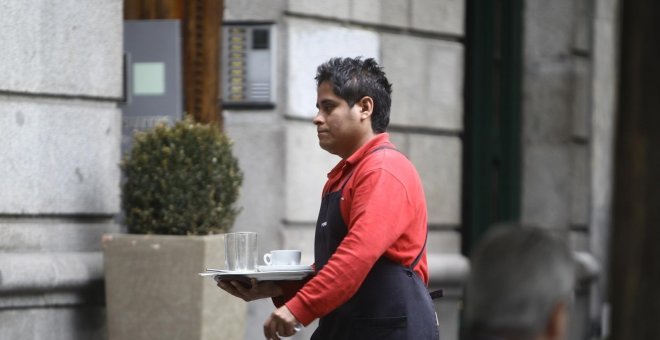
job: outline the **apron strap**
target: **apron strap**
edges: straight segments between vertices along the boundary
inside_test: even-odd
[[[426,247],[427,242],[428,238],[428,229],[424,245],[422,249],[410,267],[409,270],[414,273],[414,267],[417,265],[421,258]],[[434,300],[443,297],[443,291],[442,289],[439,289],[429,292],[429,294],[432,300]]]
[[[421,252],[420,252],[415,260],[410,267],[410,270],[414,272],[414,268],[417,264],[421,258],[423,253],[426,248],[426,245],[428,237],[428,230],[424,246]],[[443,297],[443,289],[438,289],[436,290],[428,292],[432,300],[434,300]]]
[[[428,230],[427,231],[425,240],[424,245],[419,253],[411,265],[409,269],[412,271],[414,271],[414,269],[420,260],[426,248],[426,246],[428,238]],[[428,225],[427,228],[428,229]]]

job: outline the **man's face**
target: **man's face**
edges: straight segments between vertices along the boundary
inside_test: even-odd
[[[317,134],[321,148],[333,154],[346,158],[359,148],[364,137],[364,125],[361,116],[361,108],[357,103],[350,108],[347,102],[340,97],[334,94],[332,83],[328,81],[324,81],[318,88],[317,93],[317,104],[318,112],[313,121],[317,128]]]

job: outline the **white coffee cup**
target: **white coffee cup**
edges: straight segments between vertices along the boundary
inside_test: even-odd
[[[301,250],[273,250],[268,253],[264,254],[263,258],[266,265],[299,265],[301,258]]]

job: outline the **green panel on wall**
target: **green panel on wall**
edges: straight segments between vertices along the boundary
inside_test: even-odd
[[[475,1],[467,1],[467,18],[465,112],[464,190],[463,219],[464,223],[463,252],[468,255],[472,246],[490,226],[499,222],[519,220],[520,211],[520,103],[521,31],[522,5],[521,0]]]

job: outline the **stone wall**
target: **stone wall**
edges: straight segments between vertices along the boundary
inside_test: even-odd
[[[588,107],[590,54],[590,29],[587,25],[590,13],[579,10],[578,5],[587,1],[526,1],[524,17],[524,57],[522,117],[523,121],[522,141],[523,149],[523,200],[522,213],[525,221],[544,226],[568,228],[572,226],[584,229],[587,223],[588,191],[588,140],[590,131],[588,123],[589,111]]]
[[[10,0],[3,2],[0,14],[0,46],[4,46],[0,58],[0,178],[0,329],[0,339],[105,339],[105,323],[102,258],[100,241],[102,233],[118,230],[112,219],[119,209],[119,146],[121,130],[121,115],[116,104],[122,93],[122,0],[110,0],[87,2],[68,0],[55,2]]]
[[[584,268],[591,268],[591,278],[581,284],[575,306],[570,339],[581,339],[600,336],[604,327],[601,319],[604,306],[608,240],[610,225],[613,127],[616,96],[616,43],[617,1],[569,0],[551,1],[525,0],[524,13],[522,132],[522,218],[526,223],[563,231],[578,255],[579,264]]]

